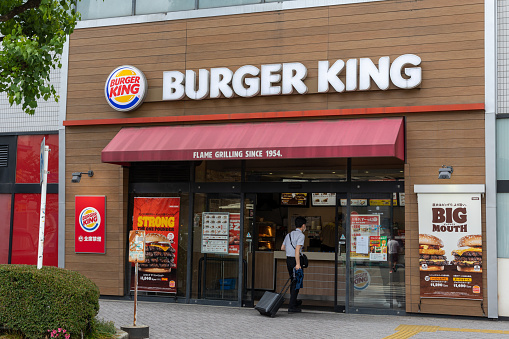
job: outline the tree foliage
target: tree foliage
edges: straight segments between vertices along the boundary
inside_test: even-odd
[[[37,106],[37,99],[49,100],[52,96],[58,102],[56,90],[50,82],[50,74],[51,70],[61,66],[60,59],[67,36],[72,33],[79,17],[73,6],[74,0],[0,0],[0,32],[1,36],[0,61],[0,92],[5,92],[11,105],[15,104],[20,105],[25,113],[34,114]]]

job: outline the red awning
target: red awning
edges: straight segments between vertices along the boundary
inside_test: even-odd
[[[211,125],[159,126],[139,128],[123,128],[102,151],[102,161],[109,163],[122,163],[152,161],[224,160],[243,159],[278,159],[360,157],[394,157],[404,160],[404,138],[403,118],[386,118],[382,119],[359,119],[283,122],[224,124]]]

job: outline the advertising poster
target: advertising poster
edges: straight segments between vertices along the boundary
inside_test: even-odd
[[[351,248],[350,259],[368,259],[370,258],[368,249],[370,237],[376,237],[380,236],[380,215],[378,214],[363,215],[357,214],[352,214],[350,218],[351,234]],[[357,249],[357,239],[359,236],[363,246]]]
[[[424,298],[445,298],[482,299],[482,240],[481,217],[481,199],[480,194],[418,194],[419,234],[420,296]]]
[[[129,237],[129,262],[135,262],[141,263],[145,262],[145,231],[135,230],[137,231],[131,230]]]
[[[201,252],[205,253],[228,254],[229,246],[229,235],[230,237],[229,228],[229,219],[230,213],[226,212],[202,212],[202,243]]]
[[[228,253],[231,255],[239,255],[240,243],[240,213],[230,213],[230,217],[229,238],[229,244]]]
[[[178,238],[180,203],[180,198],[134,197],[133,222],[133,230],[145,231],[145,262],[139,264],[139,272],[138,291],[152,291],[173,293],[177,293],[176,284],[176,277],[178,250]],[[131,289],[134,289],[134,264],[132,264],[131,281]]]
[[[94,253],[105,254],[105,222],[106,218],[105,214],[106,208],[106,196],[75,196],[75,253]]]
[[[387,261],[387,236],[371,236],[369,239],[369,248],[370,250],[369,255],[370,261]]]

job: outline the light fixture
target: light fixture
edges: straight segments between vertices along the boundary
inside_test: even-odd
[[[91,170],[87,171],[89,172],[73,172],[72,175],[72,182],[75,183],[79,183],[81,179],[82,174],[88,174],[89,177],[92,177],[94,174],[95,173]]]
[[[452,166],[448,166],[444,165],[439,170],[439,174],[438,179],[450,179],[453,171],[453,167]]]

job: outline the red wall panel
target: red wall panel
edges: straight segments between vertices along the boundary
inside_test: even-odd
[[[38,248],[40,202],[41,194],[16,194],[14,204],[14,220],[11,264],[23,264],[36,265]],[[45,232],[45,239],[43,257],[43,266],[58,266],[58,194],[47,194]]]
[[[9,246],[10,231],[11,205],[11,194],[0,194],[0,220],[3,222],[0,222],[0,234],[2,235],[0,238],[0,264],[8,264]]]
[[[50,149],[48,160],[48,183],[58,183],[58,135],[54,134],[44,135],[22,135],[18,136],[17,149],[16,172],[16,183],[40,183],[40,146],[44,136],[46,138],[46,145],[48,145]]]

